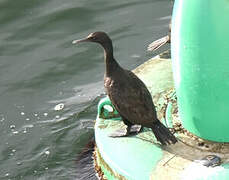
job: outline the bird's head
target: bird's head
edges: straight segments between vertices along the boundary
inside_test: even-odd
[[[101,44],[103,46],[109,43],[111,43],[111,41],[108,35],[104,32],[93,32],[95,33],[91,33],[85,38],[77,40],[75,40],[71,43],[76,44],[82,42],[93,42]]]

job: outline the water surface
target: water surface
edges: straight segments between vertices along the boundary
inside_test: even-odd
[[[81,38],[94,31],[105,31],[113,38],[115,57],[122,66],[128,69],[133,69],[155,54],[146,52],[147,45],[152,41],[166,34],[171,13],[172,3],[168,0],[132,0],[118,1],[96,0],[92,1],[86,0],[22,0],[18,1],[12,0],[0,0],[0,6],[0,107],[0,179],[20,179],[25,180],[42,179],[75,179],[80,168],[90,168],[87,164],[77,167],[76,156],[93,136],[93,127],[96,114],[96,106],[103,92],[103,80],[104,66],[102,49],[94,44],[83,44],[76,46],[71,44],[72,40]],[[55,112],[54,108],[59,102],[65,105],[63,109]],[[82,178],[88,175],[82,174]]]

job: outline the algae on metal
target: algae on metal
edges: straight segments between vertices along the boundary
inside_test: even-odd
[[[171,65],[171,61],[167,59],[151,59],[133,71],[145,82],[151,93],[156,106],[159,119],[163,121],[172,123],[173,129],[180,141],[174,145],[164,147],[158,145],[154,136],[151,130],[145,128],[143,132],[135,136],[118,138],[110,138],[109,134],[114,131],[121,128],[125,128],[123,122],[118,119],[116,113],[113,120],[109,115],[108,117],[112,119],[103,119],[104,116],[97,117],[95,128],[95,134],[97,146],[99,152],[99,156],[102,160],[99,165],[103,168],[104,176],[106,176],[119,179],[121,177],[131,180],[160,179],[172,179],[170,180],[184,179],[192,174],[194,169],[198,170],[198,168],[202,170],[198,176],[196,174],[196,179],[201,179],[201,177],[209,179],[214,176],[217,179],[225,179],[228,167],[229,153],[229,145],[226,143],[216,143],[204,140],[194,135],[183,128],[179,118],[176,97],[174,93]],[[208,154],[212,154],[220,156],[223,164],[212,170],[195,162]],[[102,102],[108,102],[108,106],[110,103],[108,97]],[[100,109],[107,103],[103,103],[103,105],[98,107]],[[221,177],[218,172],[222,173]]]
[[[135,136],[130,137],[114,138],[109,137],[109,134],[114,131],[121,128],[126,128],[122,121],[114,120],[110,116],[108,117],[112,119],[107,119],[104,116],[104,111],[100,109],[102,109],[105,104],[106,106],[107,99],[103,99],[99,106],[100,115],[98,115],[95,127],[95,134],[97,147],[103,160],[110,167],[106,169],[111,169],[115,172],[116,176],[120,175],[128,179],[149,179],[152,169],[156,167],[156,165],[161,158],[163,154],[163,152],[157,142],[151,130],[145,128],[143,132]],[[138,77],[144,81],[152,94],[155,95],[159,92],[166,88],[173,86],[172,78],[167,78],[172,76],[171,68],[171,64],[170,60],[164,59],[165,60],[157,59],[151,59],[133,71],[138,75]],[[156,76],[152,77],[152,69],[155,69],[155,73],[162,73],[162,76]],[[154,84],[154,80],[151,79],[156,79],[161,82],[158,84]],[[101,165],[101,167],[107,167],[105,164],[105,166]],[[163,78],[164,79],[168,79],[167,83]],[[107,176],[110,176],[109,172]]]
[[[101,155],[98,148],[96,147],[95,146],[94,158],[95,168],[97,172],[100,179],[101,180],[126,180],[126,178],[117,173],[109,167],[109,165],[105,162],[101,156]]]

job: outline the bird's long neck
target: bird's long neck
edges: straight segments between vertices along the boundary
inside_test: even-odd
[[[104,56],[106,68],[105,71],[105,76],[111,76],[114,71],[121,67],[119,65],[116,61],[113,56],[113,48],[112,43],[111,41],[107,43],[102,45],[104,49]]]

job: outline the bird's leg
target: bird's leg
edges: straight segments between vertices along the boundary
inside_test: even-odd
[[[143,131],[143,126],[139,125],[134,125],[134,124],[130,122],[126,119],[123,118],[123,121],[126,126],[127,124],[127,130],[126,128],[127,132],[127,135],[132,135],[137,134]]]
[[[111,137],[125,137],[129,135],[131,131],[131,127],[133,124],[128,121],[124,118],[122,117],[124,124],[128,127],[125,129],[120,129],[114,132],[109,135]]]
[[[144,127],[139,125],[137,125],[141,127],[139,128],[137,133],[143,132]]]
[[[137,134],[138,133],[142,130],[142,127],[139,125],[135,125],[127,120],[128,119],[122,118],[124,123],[127,127],[126,130],[120,129],[109,135],[111,137],[124,137]]]
[[[133,124],[127,120],[128,119],[123,118],[123,121],[126,126],[127,126],[126,131],[126,136],[128,136],[131,132],[131,128]]]

